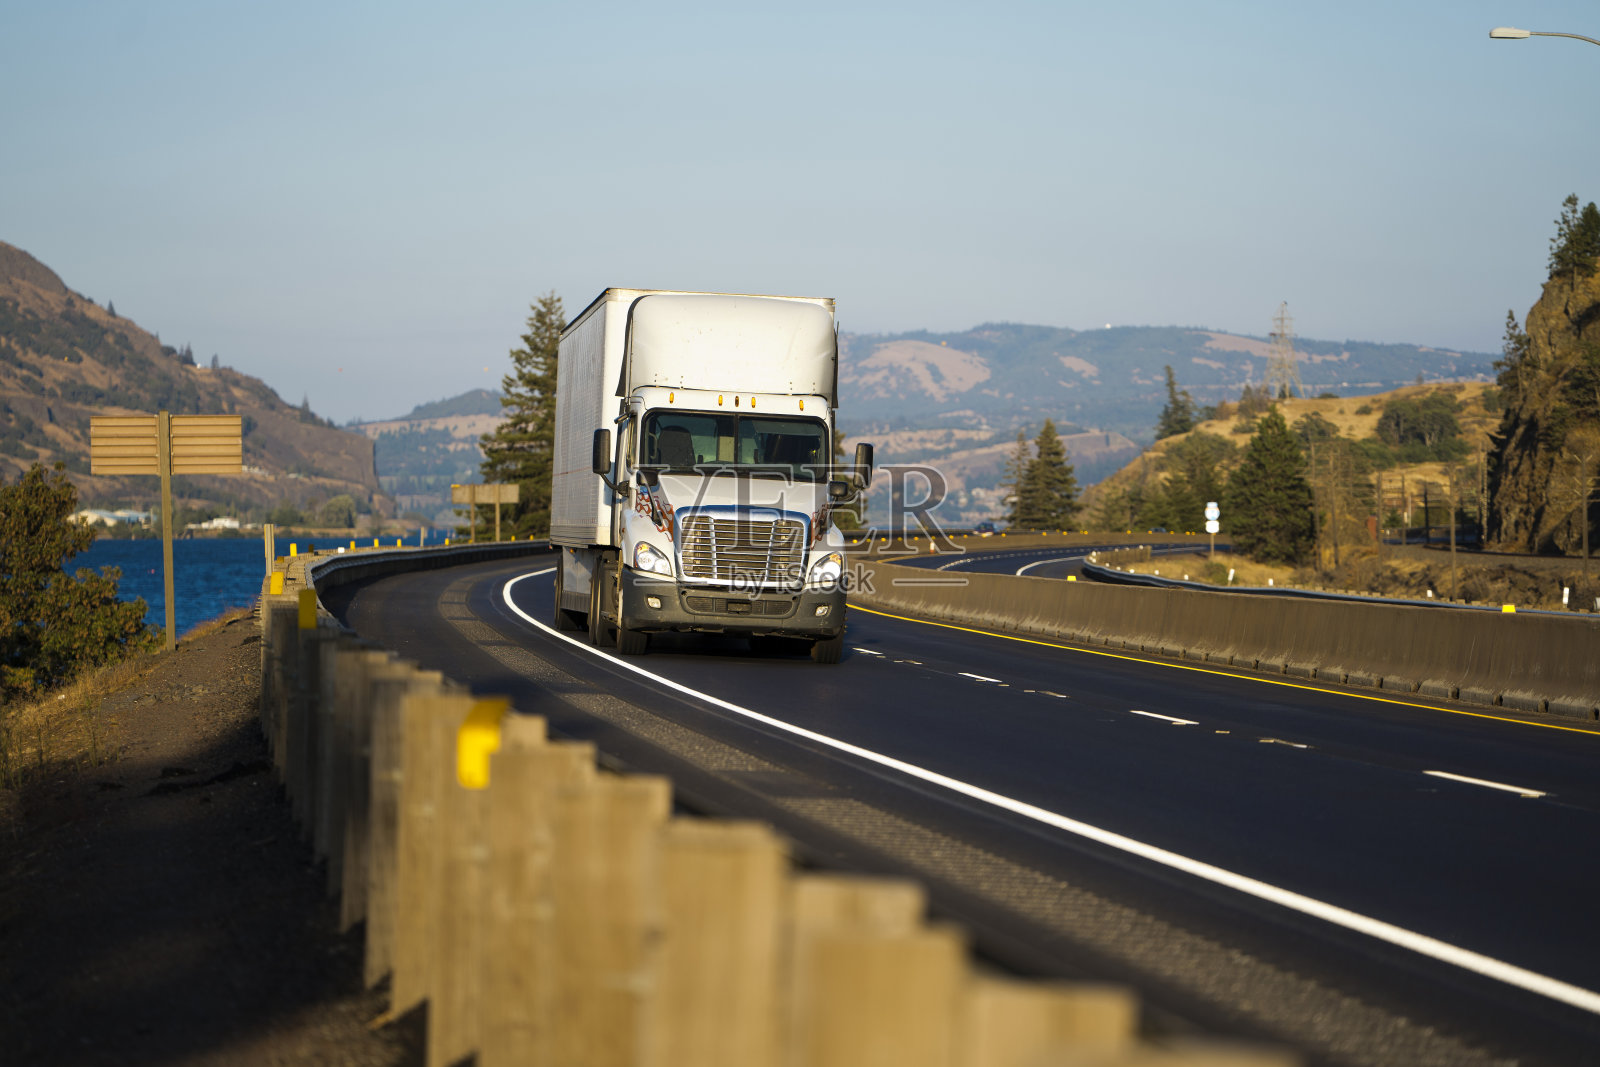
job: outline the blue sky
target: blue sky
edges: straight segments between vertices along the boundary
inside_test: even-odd
[[[1594,124],[1600,48],[1571,39],[1489,40],[1492,25],[1600,35],[1600,8],[1592,3],[1052,4],[410,4],[0,3],[0,239],[31,251],[76,289],[206,359],[212,354],[339,420],[399,415],[416,403],[499,382],[534,296],[555,289],[575,312],[607,285],[834,295],[846,331],[959,330],[990,320],[1069,326],[1196,324],[1262,336],[1285,299],[1302,335],[1497,350],[1507,307],[1522,315],[1538,295],[1554,218],[1567,193],[1600,200],[1600,140]]]

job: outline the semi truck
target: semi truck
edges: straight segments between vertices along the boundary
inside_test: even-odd
[[[846,543],[832,519],[835,509],[855,499],[871,479],[872,447],[858,444],[852,465],[835,464],[833,443],[838,397],[838,344],[832,299],[609,288],[573,319],[560,336],[557,365],[550,540],[558,549],[553,624],[564,631],[587,631],[591,643],[633,656],[647,651],[652,635],[674,632],[718,633],[747,638],[759,652],[807,644],[813,661],[836,664],[842,652],[845,626]]]

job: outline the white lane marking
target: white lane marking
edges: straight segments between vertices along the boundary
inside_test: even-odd
[[[1039,691],[1041,695],[1059,699],[1070,699],[1067,695],[1058,693],[1051,691]]]
[[[980,675],[968,672],[958,672],[959,676],[967,677],[977,681],[989,683],[1001,683],[1000,679]]]
[[[512,601],[512,588],[523,579],[550,573],[553,567],[515,577],[504,585],[501,597],[512,612],[546,634],[621,669],[734,714],[1051,827],[1417,953],[1600,1016],[1599,993],[1295,892],[1110,831],[749,709],[666,678],[574,638],[532,618]]]
[[[917,661],[912,659],[896,659],[894,662],[898,664],[922,665],[921,661]]]
[[[1198,725],[1197,721],[1178,718],[1157,713],[1141,710],[1130,709],[1130,714],[1144,716],[1163,720],[1176,725]]]
[[[1275,738],[1260,738],[1258,742],[1263,743],[1279,744],[1300,749],[1308,749],[1310,746],[1306,744],[1290,742]]]
[[[1039,560],[1025,565],[1014,572],[1015,576],[1021,576],[1031,569],[1048,563],[1065,562],[1084,558],[1083,554],[1082,555],[1070,556]]]
[[[886,654],[869,649],[852,646],[853,650],[860,653],[872,656],[882,657]]]
[[[1545,792],[1523,787],[1465,776],[1436,770],[1429,770],[1422,772],[1426,775],[1503,791],[1516,793],[1524,797],[1535,798],[1547,795]]]

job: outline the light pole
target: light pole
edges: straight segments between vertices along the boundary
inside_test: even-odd
[[[1600,40],[1591,37],[1575,34],[1556,32],[1532,31],[1509,27],[1496,27],[1490,31],[1489,36],[1493,39],[1523,39],[1533,36],[1567,37],[1585,41],[1600,46]]]

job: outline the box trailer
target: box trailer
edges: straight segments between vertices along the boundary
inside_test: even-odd
[[[700,293],[612,288],[605,291],[562,331],[558,355],[550,542],[559,547],[554,624],[569,631],[587,627],[592,642],[632,655],[646,651],[651,633],[691,631],[810,642],[813,659],[832,663],[839,659],[845,626],[845,541],[832,521],[833,509],[856,495],[870,480],[871,445],[859,445],[852,466],[836,467],[832,450],[837,400],[838,349],[832,299]]]

